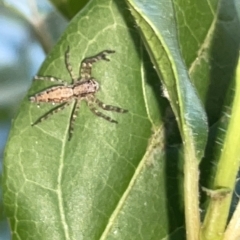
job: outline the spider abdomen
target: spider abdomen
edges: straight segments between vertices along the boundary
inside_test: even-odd
[[[73,89],[69,86],[54,86],[56,87],[52,87],[45,91],[43,91],[31,97],[30,96],[30,101],[33,102],[47,102],[60,103],[68,101],[73,97]]]

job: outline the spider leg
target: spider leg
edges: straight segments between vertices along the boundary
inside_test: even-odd
[[[69,60],[70,55],[69,50],[70,49],[68,45],[66,52],[65,53],[65,64],[68,71],[72,80],[72,83],[75,83],[77,81],[77,77],[76,79],[73,73],[73,70]]]
[[[95,101],[94,100],[95,97],[92,95],[88,95],[85,99],[87,102],[89,108],[93,113],[99,117],[103,118],[108,121],[114,123],[118,123],[117,121],[104,114],[96,109],[94,106]]]
[[[104,104],[103,102],[96,98],[95,101],[96,104],[103,109],[109,111],[113,111],[121,113],[125,113],[129,111],[128,110],[120,108],[120,107],[109,105]]]
[[[54,108],[49,111],[41,117],[35,121],[35,122],[31,124],[33,126],[47,119],[48,119],[48,117],[64,109],[66,108],[64,107],[66,107],[72,102],[66,102],[62,104],[57,106],[57,107]]]
[[[91,57],[85,58],[81,63],[80,69],[80,73],[81,79],[89,79],[91,76],[92,64],[100,60],[110,61],[107,57],[106,58],[107,54],[115,53],[115,51],[113,50],[105,50]]]
[[[74,104],[74,105],[71,116],[70,120],[69,131],[68,129],[69,135],[69,136],[68,140],[70,141],[73,134],[74,128],[74,124],[77,117],[78,111],[79,113],[80,105],[80,100],[76,100]]]
[[[108,121],[114,123],[119,123],[117,121],[106,115],[96,109],[93,105],[89,105],[89,107],[92,112],[99,117],[103,118]]]
[[[36,75],[34,78],[34,80],[44,80],[48,81],[55,82],[66,85],[68,84],[63,80],[55,77],[49,76],[40,76]]]

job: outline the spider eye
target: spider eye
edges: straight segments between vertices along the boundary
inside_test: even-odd
[[[96,90],[100,89],[99,88],[99,86],[98,82],[94,81],[93,82],[94,87],[95,85]]]

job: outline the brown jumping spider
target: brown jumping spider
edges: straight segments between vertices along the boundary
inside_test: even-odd
[[[31,125],[33,126],[46,119],[50,116],[58,112],[68,106],[74,101],[74,104],[69,125],[69,140],[71,139],[73,131],[74,123],[78,113],[80,105],[81,100],[85,100],[90,110],[96,115],[103,118],[108,121],[114,123],[118,123],[108,116],[97,110],[95,106],[102,108],[103,110],[119,112],[120,113],[126,113],[127,110],[114,106],[109,105],[105,105],[103,102],[96,98],[95,94],[99,89],[99,83],[91,76],[92,64],[100,60],[110,61],[105,55],[113,53],[116,51],[109,50],[105,50],[92,57],[86,58],[81,62],[80,71],[80,75],[78,78],[74,78],[72,67],[69,61],[69,46],[65,53],[65,64],[68,71],[72,80],[72,84],[68,85],[65,81],[60,79],[56,77],[48,76],[35,76],[35,80],[47,80],[58,83],[61,85],[53,86],[30,97],[30,101],[38,103],[44,102],[53,103],[51,104],[60,103],[57,107],[51,110],[37,120]]]

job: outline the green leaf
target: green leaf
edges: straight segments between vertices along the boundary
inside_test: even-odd
[[[201,100],[206,108],[210,123],[215,123],[219,118],[235,65],[239,41],[236,26],[239,26],[234,8],[233,0],[224,0],[218,5],[218,0],[206,1],[189,0],[167,1],[157,1],[129,0],[130,8],[121,1],[91,0],[73,20],[59,42],[47,58],[38,74],[58,77],[70,84],[71,80],[65,65],[65,51],[70,46],[70,60],[74,74],[78,75],[81,60],[109,48],[117,52],[109,56],[110,62],[100,61],[94,64],[92,75],[100,83],[100,90],[95,96],[105,103],[118,106],[130,111],[124,114],[101,111],[118,121],[118,126],[94,115],[82,100],[72,139],[68,141],[68,130],[73,104],[32,128],[30,124],[54,107],[49,104],[42,104],[40,109],[28,101],[29,97],[55,84],[47,81],[36,81],[21,105],[18,115],[14,121],[5,153],[4,166],[4,202],[14,239],[168,239],[186,239],[183,213],[185,207],[187,239],[198,239],[200,227],[199,208],[199,185],[206,187],[211,196],[228,198],[227,192],[232,186],[218,186],[218,191],[207,184],[198,183],[198,165],[203,155],[207,137],[206,115],[201,105]],[[201,178],[208,183],[213,179],[213,175],[206,175],[204,171],[216,165],[221,148],[212,139],[208,140],[213,146],[211,157],[206,156]],[[179,139],[174,117],[177,119],[183,143]],[[220,134],[218,130],[217,137],[224,141],[226,134]],[[229,125],[219,125],[227,130]],[[70,11],[69,18],[76,14]],[[184,190],[185,200],[184,204],[182,194]],[[168,98],[169,102],[164,99],[162,95]],[[159,78],[164,82],[162,87]],[[133,15],[132,20],[129,8]]]
[[[13,123],[5,153],[4,172],[4,202],[11,226],[13,239],[140,239],[160,239],[178,235],[178,239],[184,239],[182,210],[176,197],[179,193],[176,189],[178,178],[176,174],[177,162],[170,159],[176,159],[178,152],[171,150],[165,155],[165,134],[162,121],[167,104],[161,96],[158,77],[154,71],[125,4],[104,0],[92,1],[86,8],[74,18],[59,42],[47,58],[38,74],[54,76],[65,80],[70,84],[71,80],[64,63],[64,55],[68,45],[70,49],[70,60],[74,74],[78,74],[81,60],[106,49],[116,50],[116,53],[109,56],[111,62],[101,61],[94,64],[92,74],[102,86],[96,96],[106,104],[117,105],[130,111],[124,114],[109,112],[107,114],[118,121],[118,126],[94,115],[83,101],[82,102],[71,141],[68,141],[68,130],[73,104],[32,128],[31,124],[53,107],[49,104],[42,104],[40,109],[29,101],[28,97],[54,84],[46,81],[35,81],[27,96],[22,103],[19,113]]]
[[[207,113],[210,126],[218,120],[222,113],[222,107],[224,103],[229,85],[231,82],[235,69],[238,52],[239,32],[238,33],[239,23],[237,20],[236,11],[238,8],[234,6],[234,1],[228,1],[224,0],[220,1],[215,0],[211,1],[203,1],[191,0],[190,2],[184,1],[174,1],[174,6],[176,10],[180,47],[185,61],[189,69],[189,73],[201,99],[204,103]]]
[[[146,47],[156,68],[158,74],[162,79],[166,94],[177,120],[183,141],[184,151],[184,171],[185,177],[184,182],[186,226],[189,240],[198,239],[198,234],[200,230],[200,221],[198,201],[198,163],[203,156],[207,138],[207,125],[206,114],[192,85],[191,85],[187,69],[181,55],[177,39],[178,39],[176,24],[174,20],[174,11],[172,2],[154,2],[150,5],[147,5],[145,0],[128,0],[131,11],[139,27]]]
[[[57,0],[50,0],[55,6],[66,18],[71,19],[91,0],[69,0],[65,1]]]
[[[219,49],[223,48],[219,44],[218,37],[216,37],[217,32],[216,27],[218,0],[204,1],[193,0],[189,1],[185,0],[183,1],[173,1],[173,3],[176,15],[177,27],[179,43],[182,55],[188,69],[191,80],[195,87],[200,98],[205,106],[207,112],[208,120],[212,125],[212,122],[219,118],[219,102],[222,102],[224,98],[222,91],[226,89],[225,87],[221,88],[219,83],[222,78],[223,74],[217,72],[224,68],[224,63],[219,67],[214,65],[213,58],[217,61],[224,61],[221,57]],[[231,56],[225,60],[230,61]],[[224,36],[218,36],[221,38]]]
[[[194,89],[190,83],[188,73],[181,55],[178,47],[176,27],[173,17],[174,11],[170,2],[164,4],[158,3],[152,4],[150,8],[145,5],[143,0],[129,1],[132,12],[141,30],[142,35],[149,53],[159,75],[164,82],[165,90],[174,112],[180,122],[179,126],[183,136],[185,130],[184,125],[190,130],[196,145],[196,154],[200,160],[203,155],[207,134],[206,117],[205,113],[197,96]],[[159,18],[154,16],[162,16]],[[164,29],[168,29],[168,31],[164,31]]]

